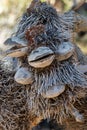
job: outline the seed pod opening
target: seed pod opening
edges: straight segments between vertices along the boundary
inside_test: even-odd
[[[28,51],[28,47],[24,47],[24,48],[15,49],[14,51],[14,49],[10,49],[5,52],[7,56],[14,57],[19,57],[27,55]]]
[[[46,47],[40,47],[32,51],[30,55],[28,57],[28,61],[30,65],[36,68],[43,68],[49,66],[53,61],[55,57],[53,52],[50,48]]]

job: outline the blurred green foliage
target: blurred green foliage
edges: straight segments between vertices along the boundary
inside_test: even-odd
[[[72,4],[72,0],[62,0],[62,3],[63,1],[65,5],[64,9],[66,10],[70,9],[70,8]]]

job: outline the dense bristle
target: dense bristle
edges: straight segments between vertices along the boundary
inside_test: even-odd
[[[27,56],[23,57],[20,58],[22,63],[22,67],[25,66],[31,71],[34,78],[34,82],[30,85],[23,85],[17,84],[14,80],[14,72],[12,71],[13,67],[10,72],[10,69],[11,65],[5,66],[5,64],[2,60],[0,68],[0,126],[1,126],[6,130],[31,130],[30,127],[30,123],[36,117],[40,117],[41,115],[42,119],[44,119],[48,118],[57,120],[57,122],[62,123],[68,119],[66,118],[72,117],[76,118],[76,115],[73,114],[73,109],[80,115],[84,116],[84,111],[83,114],[80,110],[84,108],[77,107],[82,104],[81,97],[83,100],[83,104],[85,103],[85,99],[87,92],[87,76],[84,74],[78,71],[75,66],[76,62],[75,60],[74,62],[74,53],[69,59],[59,62],[58,59],[54,59],[53,63],[49,66],[43,69],[38,69],[31,67],[28,63]],[[14,35],[20,39],[26,40],[28,41],[29,53],[31,52],[33,48],[40,46],[45,46],[51,48],[55,55],[55,53],[58,49],[58,45],[62,44],[64,42],[71,42],[73,38],[74,30],[73,31],[74,21],[74,13],[73,11],[66,13],[63,15],[58,14],[54,8],[44,2],[42,3],[38,1],[40,0],[34,0],[31,5],[23,15],[22,19],[21,20],[18,25],[17,31]],[[65,87],[65,91],[60,95],[59,96],[52,99],[45,99],[42,95],[42,93],[47,91],[49,87],[53,86],[63,84]],[[82,63],[82,61],[87,63],[84,59],[85,56],[76,49],[77,57],[77,61],[78,61]],[[5,71],[7,66],[9,71]]]
[[[41,33],[37,35],[34,39],[37,44],[44,43],[51,44],[54,48],[54,45],[60,43],[64,41],[67,41],[72,40],[72,34],[70,32],[74,33],[72,29],[73,29],[73,23],[75,22],[73,18],[74,16],[74,12],[68,13],[64,14],[66,15],[61,15],[57,13],[55,9],[49,5],[45,3],[40,3],[40,5],[38,5],[34,8],[33,9],[32,13],[31,14],[27,12],[25,12],[20,22],[19,23],[17,31],[15,35],[18,37],[25,39],[26,31],[37,26],[43,25],[44,27],[44,32]],[[70,15],[71,17],[68,16]]]

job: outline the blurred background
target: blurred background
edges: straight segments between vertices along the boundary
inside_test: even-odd
[[[29,5],[32,0],[0,0],[0,44],[6,40],[6,38],[7,38],[14,32],[16,28],[16,24],[17,24],[21,16],[26,9]],[[87,18],[87,4],[86,0],[84,4],[84,0],[41,0],[42,2],[46,1],[53,5],[56,9],[56,10],[60,12],[64,12],[72,9],[76,7],[78,7],[78,9],[76,11],[81,14],[86,16]],[[76,38],[76,43],[78,44],[85,54],[87,54],[87,34],[86,32],[82,32],[78,34]]]

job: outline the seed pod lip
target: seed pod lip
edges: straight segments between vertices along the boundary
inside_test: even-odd
[[[28,60],[29,64],[35,68],[43,68],[48,66],[52,63],[55,58],[55,56],[53,52],[50,48],[46,47],[38,47],[37,49],[33,50],[29,56],[28,55]]]
[[[64,42],[60,45],[59,46],[58,51],[60,54],[64,53],[68,53],[67,52],[73,50],[74,46],[71,42]],[[64,52],[62,52],[61,49],[62,47],[63,51],[66,51]],[[67,47],[67,48],[64,47],[68,46]],[[64,49],[65,49],[66,50],[64,50]]]
[[[12,46],[12,40],[13,39],[9,38],[5,40],[4,45],[10,45],[11,44]]]
[[[6,55],[12,57],[20,57],[26,55],[27,55],[28,49],[28,47],[22,47],[24,48],[20,48],[15,50],[10,49],[5,52]]]
[[[49,54],[47,54],[46,54],[36,57],[36,59],[29,62],[34,62],[43,61],[45,58],[45,60],[55,55],[51,54],[47,55]]]
[[[71,57],[73,54],[75,49],[74,45],[70,42],[62,42],[64,43],[60,44],[56,52],[55,51],[56,59],[58,59],[58,61],[62,61],[67,59]]]
[[[7,50],[12,48],[17,44],[12,43],[12,42],[11,38],[9,38],[3,42],[3,50],[7,51]],[[5,49],[4,50],[4,48],[5,48]]]
[[[19,48],[22,47],[26,47],[28,43],[27,40],[24,40],[17,37],[10,37],[12,38],[8,38],[3,44],[10,47],[15,47],[15,46]]]
[[[15,81],[20,84],[27,85],[28,84],[32,84],[34,80],[32,73],[27,69],[29,68],[24,67],[20,67],[22,68],[19,68],[14,77]]]
[[[18,37],[15,36],[11,38],[13,42],[21,46],[22,47],[26,47],[28,45],[28,41],[25,39],[21,39]]]
[[[31,62],[38,60],[41,58],[47,57],[48,55],[48,57],[54,54],[54,53],[50,48],[46,47],[40,47],[32,51],[28,58],[28,61]]]
[[[55,56],[53,55],[50,56],[41,60],[30,62],[29,63],[32,67],[37,68],[44,68],[48,66],[52,63],[55,58]]]
[[[50,86],[48,90],[44,93],[42,93],[42,96],[45,98],[54,98],[58,96],[64,92],[65,90],[65,85],[57,85],[53,86]]]

